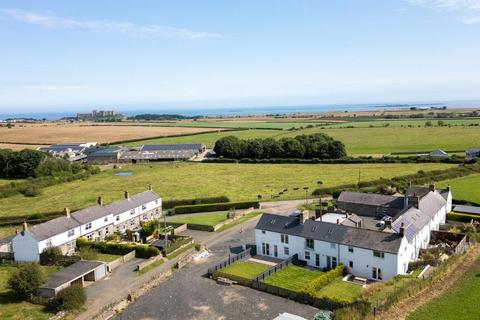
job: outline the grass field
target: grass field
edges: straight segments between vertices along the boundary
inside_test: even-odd
[[[412,314],[407,317],[408,320],[416,320],[439,319],[447,320],[466,319],[480,319],[479,296],[480,298],[480,259],[478,259],[462,280],[440,297],[421,307]]]
[[[453,198],[459,200],[464,200],[473,202],[480,203],[480,175],[473,175],[469,176],[439,183],[439,187],[445,188],[449,183],[452,188]]]
[[[19,301],[14,298],[7,287],[7,282],[9,278],[17,269],[16,265],[0,264],[0,319],[5,320],[47,320],[52,314],[44,310],[44,306],[38,305],[23,301]],[[42,271],[46,276],[58,270],[58,267],[51,267],[41,266]]]
[[[363,289],[362,287],[351,283],[346,282],[341,279],[336,279],[331,283],[324,287],[319,290],[316,296],[320,298],[330,298],[334,297],[339,300],[345,301],[346,303],[350,303],[358,299],[362,295]]]
[[[211,148],[219,138],[232,135],[242,139],[248,139],[272,137],[278,139],[285,137],[292,137],[303,134],[309,134],[323,132],[343,142],[346,146],[349,155],[379,155],[397,152],[410,152],[414,153],[434,150],[439,148],[447,151],[452,150],[464,150],[478,145],[480,138],[480,127],[423,127],[405,128],[390,126],[392,127],[360,128],[310,128],[294,131],[282,130],[252,130],[219,132],[179,137],[170,137],[134,142],[129,145],[141,145],[147,143],[203,143]]]
[[[426,118],[424,119],[399,119],[377,120],[366,120],[368,121],[358,120],[349,122],[334,124],[330,124],[329,127],[342,128],[348,127],[363,128],[372,126],[377,127],[381,127],[387,125],[391,127],[412,126],[419,126],[423,127],[427,121],[430,121],[433,126],[437,126],[439,121],[443,121],[445,126],[458,126],[474,124],[480,124],[480,119],[430,119]]]
[[[222,212],[220,213],[208,213],[191,216],[180,216],[171,220],[173,222],[187,224],[196,224],[213,226],[218,224],[228,219],[228,213],[226,212]]]
[[[8,225],[10,226],[0,226],[0,239],[14,234],[16,228],[20,229],[19,226],[12,226]]]
[[[261,263],[246,261],[242,261],[240,262],[236,262],[232,264],[221,270],[222,272],[233,275],[249,279],[253,279],[254,278],[263,272],[269,269],[269,265]]]
[[[266,129],[284,129],[304,127],[311,125],[325,125],[329,124],[320,120],[312,121],[276,121],[272,120],[268,121],[213,121],[187,121],[167,122],[158,124],[164,126],[173,126],[196,127],[219,128],[238,128],[259,129],[257,128]]]
[[[298,292],[308,283],[316,277],[323,273],[320,271],[312,271],[306,268],[290,265],[282,270],[275,273],[264,280],[265,283],[277,286],[283,288]]]
[[[57,122],[59,123],[39,124],[18,124],[9,129],[5,127],[0,127],[0,143],[8,143],[17,144],[21,143],[38,144],[70,143],[87,142],[91,142],[106,143],[115,141],[146,138],[179,134],[184,134],[211,131],[213,129],[203,128],[177,127],[141,126],[125,126],[101,124],[80,124],[76,123],[72,124]],[[34,145],[29,148],[36,148]]]
[[[259,165],[247,164],[215,164],[179,162],[181,163],[159,163],[148,165],[126,165],[121,169],[104,171],[84,181],[78,180],[45,188],[39,197],[27,197],[20,195],[0,199],[0,215],[22,215],[54,211],[61,211],[65,207],[69,207],[73,210],[95,205],[98,196],[103,196],[106,204],[123,198],[124,191],[128,190],[132,194],[145,191],[150,182],[155,190],[164,199],[187,199],[201,197],[226,195],[233,201],[256,200],[258,194],[262,194],[264,200],[270,200],[272,194],[276,194],[286,188],[289,190],[277,200],[288,199],[301,199],[305,197],[305,191],[300,189],[308,185],[310,193],[317,187],[317,181],[322,180],[325,187],[357,182],[360,169],[362,181],[412,174],[422,170],[446,169],[455,166],[448,164],[366,164],[336,165],[264,164]],[[118,176],[113,173],[121,170],[133,172],[131,176]],[[296,192],[293,187],[300,187]]]

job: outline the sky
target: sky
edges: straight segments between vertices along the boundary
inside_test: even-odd
[[[292,105],[462,100],[480,100],[480,0],[217,0],[148,0],[16,1],[2,0],[0,4],[0,113],[13,112],[81,111],[99,108],[132,110],[139,109],[228,107],[239,106]]]

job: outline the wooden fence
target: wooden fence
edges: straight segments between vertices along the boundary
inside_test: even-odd
[[[254,281],[255,282],[263,281],[265,278],[287,267],[294,262],[298,260],[298,254],[296,254],[290,257],[262,273],[255,278]]]
[[[251,256],[251,248],[247,248],[247,249],[234,256],[231,256],[226,260],[218,264],[213,267],[208,269],[208,274],[213,276],[215,272],[220,270],[234,263],[235,262],[239,261]]]

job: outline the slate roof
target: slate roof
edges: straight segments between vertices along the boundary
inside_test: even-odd
[[[298,218],[292,217],[269,214],[263,214],[256,226],[256,229],[265,230],[279,233],[283,233],[295,236],[351,246],[397,254],[401,244],[402,237],[395,233],[389,233],[328,223],[319,221],[307,220],[304,224],[300,224]]]
[[[73,281],[90,272],[94,270],[105,263],[97,261],[87,261],[81,260],[69,266],[64,268],[57,272],[49,276],[45,284],[40,287],[41,288],[55,289],[61,286],[66,283]]]
[[[82,144],[56,144],[58,145],[53,145],[46,147],[40,147],[38,150],[45,152],[48,152],[53,153],[53,152],[57,153],[61,152],[65,152],[69,149],[71,149],[73,153],[74,152],[78,153],[81,152],[86,149],[86,147],[81,145]]]
[[[406,196],[409,197],[415,196],[415,195],[421,198],[425,196],[430,192],[430,188],[425,186],[412,186],[408,187],[405,193]],[[439,193],[446,201],[447,198],[449,193],[449,189],[438,189],[438,188],[434,190]]]
[[[71,214],[71,217],[64,216],[53,219],[40,224],[30,226],[27,230],[37,241],[41,241],[75,228],[87,223],[106,216],[110,214],[117,215],[152,201],[160,199],[160,198],[153,190],[147,190],[147,191],[134,195],[127,199],[120,200],[108,205],[102,206],[98,205],[77,211]]]
[[[145,145],[142,147],[142,151],[172,151],[189,150],[193,150],[197,151],[203,148],[203,144],[158,144],[154,145]]]
[[[164,150],[144,151],[146,150],[138,151],[129,151],[121,153],[119,159],[129,159],[146,160],[169,159],[189,159],[193,157],[197,152],[198,154],[198,149],[194,150]]]
[[[480,215],[480,207],[475,206],[461,205],[456,205],[453,210],[453,211],[463,213],[475,214]]]
[[[349,203],[361,204],[375,206],[386,206],[399,209],[403,208],[404,202],[403,197],[393,196],[373,193],[369,193],[351,192],[343,191],[339,196],[337,201]]]

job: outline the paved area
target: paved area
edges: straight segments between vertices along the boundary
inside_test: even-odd
[[[197,320],[228,319],[273,319],[281,312],[288,312],[312,319],[318,309],[252,289],[236,285],[232,286],[219,285],[204,276],[209,267],[227,258],[229,254],[236,253],[244,244],[254,243],[254,228],[259,218],[259,216],[240,225],[221,233],[210,233],[203,241],[213,254],[202,261],[195,262],[190,264],[175,274],[173,278],[157,287],[128,307],[117,319],[121,320],[140,319],[193,319]],[[266,211],[286,214],[298,205],[299,201],[286,201],[281,203],[267,203],[264,207]]]

